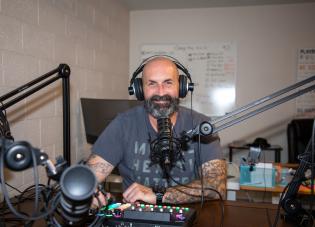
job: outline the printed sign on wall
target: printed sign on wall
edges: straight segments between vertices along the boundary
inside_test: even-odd
[[[303,48],[298,50],[298,64],[297,81],[300,81],[305,79],[311,76],[315,75],[315,48]],[[315,115],[315,92],[314,90],[312,91],[307,93],[297,98],[296,105],[297,114],[298,116],[309,117],[314,117]]]

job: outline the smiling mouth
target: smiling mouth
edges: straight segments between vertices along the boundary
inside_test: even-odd
[[[166,101],[160,100],[158,101],[154,101],[155,103],[162,104],[169,103],[169,101]]]
[[[155,104],[161,107],[168,107],[170,105],[170,101],[163,101],[159,100],[161,101],[154,101]]]

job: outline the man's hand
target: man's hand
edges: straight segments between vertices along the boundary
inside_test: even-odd
[[[107,201],[111,198],[111,194],[110,193],[106,193],[106,195],[102,194],[104,193],[98,192],[96,196],[97,197],[93,197],[93,201],[91,205],[91,208],[95,209],[97,208],[101,208],[103,206],[107,205]]]
[[[124,202],[133,203],[134,203],[139,200],[140,200],[147,203],[154,204],[156,203],[156,196],[152,189],[143,185],[137,183],[133,183],[132,185],[128,187],[128,188],[123,194],[123,198]]]

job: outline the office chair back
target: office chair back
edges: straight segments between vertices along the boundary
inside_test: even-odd
[[[287,129],[288,149],[288,159],[289,163],[299,163],[298,156],[300,154],[304,153],[304,152],[312,134],[313,123],[314,119],[293,119],[288,125]]]

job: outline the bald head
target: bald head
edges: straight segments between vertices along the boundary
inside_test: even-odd
[[[168,94],[174,97],[178,97],[179,89],[179,80],[178,82],[179,75],[177,67],[173,61],[167,58],[163,57],[157,57],[148,61],[145,65],[143,71],[143,75],[142,77],[145,100],[153,95],[158,95],[162,96]]]
[[[146,75],[150,75],[156,73],[162,73],[161,71],[165,72],[164,73],[168,72],[167,73],[178,76],[179,75],[177,67],[173,61],[165,57],[157,57],[148,61],[145,65],[143,71],[143,77],[146,77]]]

